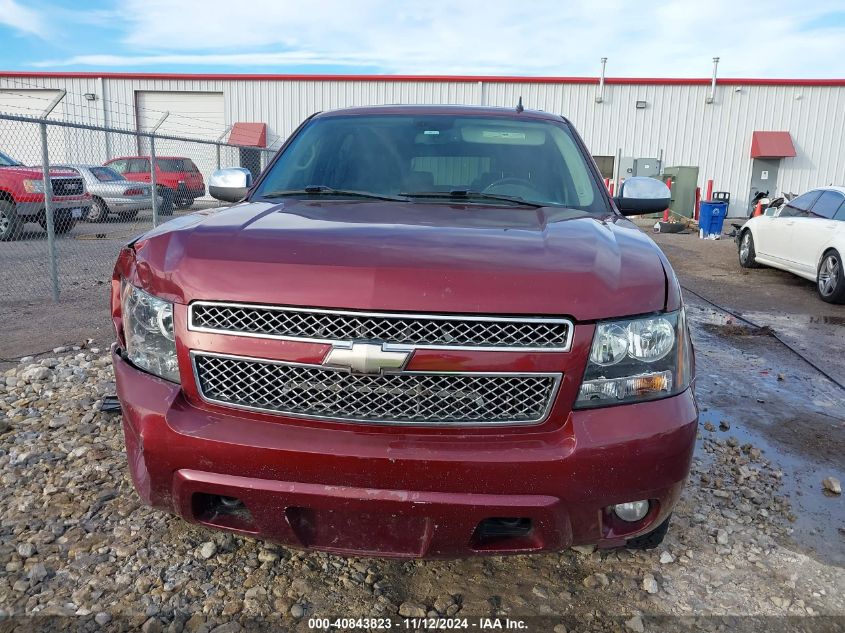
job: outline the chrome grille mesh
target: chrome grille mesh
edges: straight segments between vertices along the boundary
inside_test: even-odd
[[[84,186],[81,178],[61,177],[63,178],[51,178],[51,186],[53,195],[60,196],[81,196],[84,192]]]
[[[373,340],[416,346],[539,349],[568,349],[572,326],[569,321],[562,319],[413,315],[382,313],[362,313],[201,302],[191,304],[190,327],[196,330],[321,341]]]
[[[500,375],[476,373],[422,373],[408,372],[378,375],[362,375],[310,365],[298,365],[253,359],[192,353],[199,388],[204,398],[213,402],[305,417],[365,422],[452,425],[525,423],[540,422],[545,418],[558,384],[559,375],[542,374]]]

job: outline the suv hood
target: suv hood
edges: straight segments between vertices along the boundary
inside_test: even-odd
[[[160,296],[181,303],[202,300],[375,310],[502,314],[565,315],[584,321],[663,310],[666,299],[666,275],[657,246],[631,223],[621,218],[596,219],[568,209],[355,201],[286,201],[281,204],[257,202],[180,218],[150,232],[136,241],[137,273],[143,285]]]
[[[7,172],[13,172],[20,177],[39,180],[43,179],[43,172],[41,167],[15,166],[0,166],[0,170]],[[50,169],[49,174],[52,177],[79,177],[76,173],[61,169]]]

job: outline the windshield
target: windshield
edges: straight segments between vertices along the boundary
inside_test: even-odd
[[[125,178],[109,167],[93,167],[89,169],[91,173],[99,182],[108,182],[123,181]]]
[[[189,158],[161,158],[156,160],[157,165],[159,170],[163,172],[197,172],[198,170],[194,163]]]
[[[320,193],[331,196],[331,190],[368,193],[386,197],[400,196],[417,201],[449,200],[453,197],[469,203],[508,204],[508,199],[546,206],[561,206],[593,212],[607,212],[608,208],[584,157],[567,125],[546,120],[515,120],[511,118],[443,115],[419,116],[397,115],[335,116],[314,119],[297,136],[273,165],[255,193],[257,197],[292,193]]]
[[[0,152],[0,166],[18,166],[22,164],[13,159],[4,153]]]

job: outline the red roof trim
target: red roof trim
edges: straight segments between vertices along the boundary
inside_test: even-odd
[[[0,77],[55,78],[94,78],[136,80],[147,79],[160,80],[222,80],[245,81],[366,81],[389,82],[476,82],[554,84],[598,84],[598,77],[481,76],[468,75],[462,76],[436,75],[407,75],[269,74],[252,74],[214,73],[210,74],[170,73],[77,72],[44,72],[0,71]],[[845,78],[831,79],[719,78],[717,83],[721,85],[819,86],[845,87]],[[610,77],[605,80],[607,84],[634,85],[710,85],[711,78],[644,78]]]

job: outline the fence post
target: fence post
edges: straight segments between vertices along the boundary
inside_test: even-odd
[[[215,140],[217,170],[221,170],[221,145],[224,139],[230,131],[234,125],[228,125],[220,136]]]
[[[158,224],[158,209],[157,198],[156,171],[155,144],[155,134],[159,128],[169,116],[169,111],[166,110],[151,130],[150,139],[150,158],[151,180],[152,197],[153,223],[154,229]]]
[[[48,263],[53,301],[59,301],[59,288],[55,242],[54,209],[53,205],[52,186],[49,173],[49,161],[47,131],[47,125],[43,121],[39,123],[41,140],[42,166],[42,175],[44,186],[45,210],[48,250]]]
[[[158,223],[158,211],[156,173],[155,136],[150,136],[150,160],[151,180],[152,200],[153,222],[153,228],[157,227]]]

